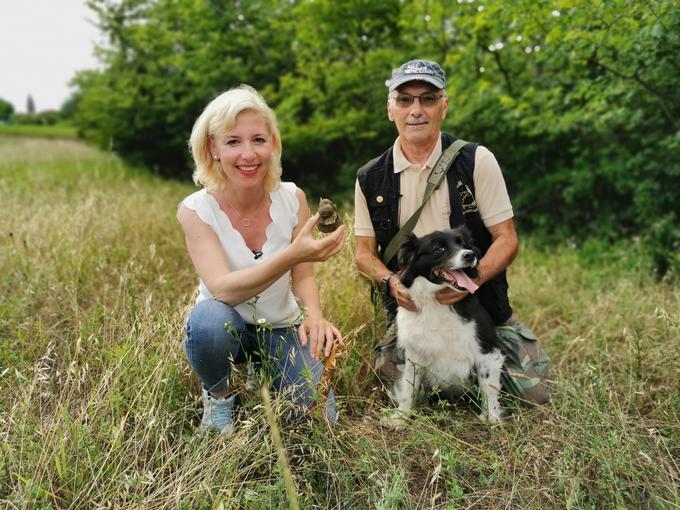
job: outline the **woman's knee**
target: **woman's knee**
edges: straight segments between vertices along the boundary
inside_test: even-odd
[[[184,350],[188,361],[203,383],[206,388],[221,389],[228,384],[231,361],[235,362],[239,355],[240,349],[240,339],[245,328],[242,318],[232,307],[215,300],[206,300],[197,304],[190,314],[186,324],[186,340],[184,344]]]
[[[186,328],[187,340],[192,343],[205,341],[212,342],[226,339],[231,336],[233,336],[244,330],[244,324],[243,320],[236,310],[230,306],[217,300],[206,300],[198,303],[191,312],[187,321]]]

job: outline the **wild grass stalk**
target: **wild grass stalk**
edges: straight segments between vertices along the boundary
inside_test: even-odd
[[[263,399],[265,415],[271,431],[272,438],[278,454],[279,463],[284,481],[289,505],[292,510],[299,510],[300,507],[298,502],[297,489],[292,477],[287,455],[284,448],[276,418],[273,408],[269,391],[266,386],[262,386],[261,393]]]

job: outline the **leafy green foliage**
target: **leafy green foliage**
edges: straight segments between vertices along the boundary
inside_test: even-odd
[[[5,121],[9,120],[12,116],[14,112],[13,104],[1,98],[0,99],[0,120]]]
[[[314,190],[333,189],[352,191],[357,165],[377,154],[393,134],[385,115],[385,76],[391,68],[389,63],[398,61],[400,55],[394,48],[399,46],[399,19],[400,3],[395,0],[376,2],[364,0],[323,0],[316,2],[300,2],[293,11],[294,38],[292,44],[296,62],[295,68],[281,77],[280,86],[271,95],[282,126],[286,178],[302,182]]]
[[[457,22],[463,27],[479,27],[464,39],[459,51],[449,50],[446,61],[450,68],[466,68],[469,73],[450,73],[453,109],[447,125],[455,132],[465,131],[492,148],[504,167],[522,223],[530,227],[557,225],[558,234],[595,234],[611,239],[620,235],[644,231],[654,219],[671,218],[676,205],[673,189],[680,173],[680,152],[678,124],[680,116],[680,97],[676,83],[680,76],[676,50],[680,45],[680,17],[670,2],[582,2],[572,2],[564,10],[552,10],[551,4],[522,2],[517,6],[528,14],[519,17],[516,11],[493,4],[482,11],[472,5],[460,13],[469,19]]]
[[[272,26],[280,22],[282,9],[273,1],[242,2],[235,6],[218,2],[125,0],[120,2],[93,0],[87,3],[98,13],[102,30],[109,36],[109,46],[99,52],[106,70],[80,73],[73,82],[82,90],[75,119],[87,138],[114,149],[133,161],[144,163],[162,175],[190,175],[187,142],[193,122],[207,102],[219,92],[244,82],[260,88],[275,81],[278,75],[287,65],[288,57],[276,43],[278,38],[285,38],[284,31],[272,32]]]
[[[675,190],[680,182],[680,88],[680,12],[671,0],[575,0],[571,2],[448,0],[375,1],[367,0],[303,0],[295,2],[253,0],[227,4],[206,0],[89,0],[110,43],[99,51],[103,69],[78,74],[79,99],[76,122],[86,137],[166,176],[188,176],[190,164],[186,143],[194,120],[214,94],[244,82],[259,88],[278,112],[284,144],[284,176],[315,193],[350,200],[357,167],[389,147],[396,133],[385,116],[386,82],[392,68],[413,57],[438,60],[448,73],[449,115],[443,127],[455,135],[487,145],[496,155],[504,170],[521,226],[579,240],[592,234],[608,241],[622,236],[643,235],[658,257],[657,271],[660,275],[678,265],[673,255],[680,241]],[[663,234],[648,233],[649,225],[663,225]]]

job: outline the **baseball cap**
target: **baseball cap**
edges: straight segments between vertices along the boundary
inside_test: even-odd
[[[389,91],[391,92],[404,83],[412,81],[424,81],[429,83],[440,89],[444,89],[446,85],[446,78],[445,73],[439,65],[439,64],[433,61],[417,59],[406,62],[392,71],[392,76],[388,83]]]

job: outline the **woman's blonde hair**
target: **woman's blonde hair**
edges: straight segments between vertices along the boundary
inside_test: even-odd
[[[265,191],[270,192],[275,190],[279,187],[282,170],[281,163],[282,144],[275,114],[262,97],[255,89],[247,85],[240,85],[221,94],[211,101],[205,108],[194,124],[189,142],[195,165],[193,176],[194,182],[203,186],[211,191],[224,189],[227,178],[222,169],[219,160],[214,160],[210,151],[209,142],[210,138],[222,135],[234,127],[238,115],[245,110],[258,112],[263,118],[269,130],[272,141],[273,151],[270,165],[264,180]]]

